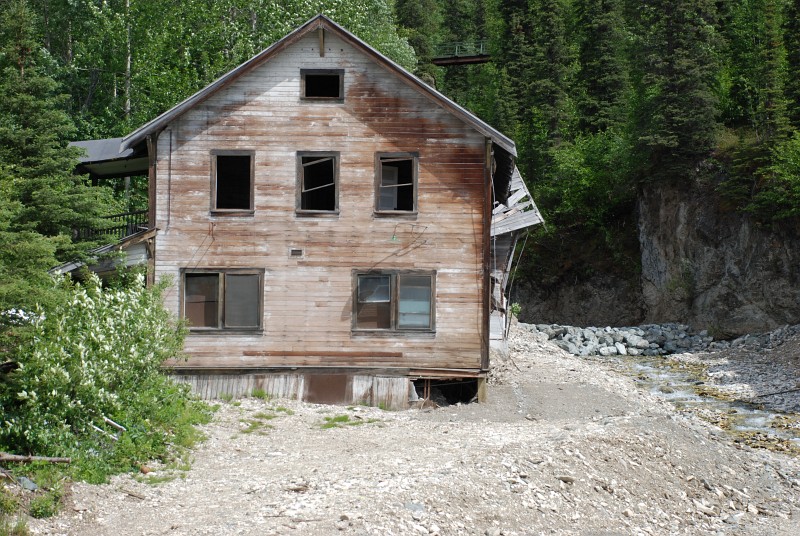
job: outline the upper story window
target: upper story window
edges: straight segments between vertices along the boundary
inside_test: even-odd
[[[339,164],[339,152],[298,152],[298,183],[297,206],[298,212],[317,213],[335,213],[338,209],[338,186]]]
[[[211,207],[212,211],[222,213],[239,213],[243,211],[252,212],[254,208],[254,151],[224,150],[214,150],[212,154],[212,194]]]
[[[344,100],[344,70],[338,69],[301,69],[301,98],[307,100],[340,101]]]
[[[413,213],[417,211],[417,183],[418,155],[411,153],[379,153],[376,157],[376,212],[383,213]]]

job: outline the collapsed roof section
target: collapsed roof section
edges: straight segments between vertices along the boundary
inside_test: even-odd
[[[544,221],[518,169],[514,166],[508,186],[507,194],[505,199],[501,199],[498,193],[497,202],[493,210],[491,228],[491,236],[496,237],[503,234],[509,233],[539,224]],[[495,188],[497,188],[498,179],[495,179]],[[510,164],[513,166],[513,159]]]
[[[512,315],[509,310],[510,281],[518,239],[524,229],[543,223],[543,219],[530,194],[518,169],[514,166],[508,186],[506,199],[502,203],[497,199],[492,215],[491,230],[491,300],[490,323],[490,343],[494,347],[506,352],[507,335]],[[495,188],[498,188],[497,171],[495,177]]]

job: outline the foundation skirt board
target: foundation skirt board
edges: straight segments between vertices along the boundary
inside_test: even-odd
[[[409,404],[410,379],[404,376],[384,376],[361,374],[306,372],[293,371],[285,373],[221,373],[183,372],[172,375],[175,380],[189,385],[194,393],[203,399],[236,398],[252,396],[254,392],[263,392],[271,397],[280,398],[298,399],[313,403],[336,404],[360,404],[395,410],[406,409]]]

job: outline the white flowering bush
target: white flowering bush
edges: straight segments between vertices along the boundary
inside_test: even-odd
[[[0,426],[0,450],[51,456],[71,456],[81,460],[93,459],[94,466],[103,465],[122,468],[165,454],[168,444],[198,420],[198,404],[191,399],[185,387],[176,384],[161,371],[161,364],[168,358],[176,357],[181,351],[185,328],[173,319],[161,302],[162,287],[144,288],[142,275],[125,288],[103,289],[99,279],[93,275],[83,284],[74,284],[65,278],[57,282],[56,294],[65,296],[45,310],[39,310],[30,316],[30,325],[18,347],[10,352],[19,367],[0,379],[0,408],[4,417]],[[122,434],[104,419],[109,419],[127,428]]]

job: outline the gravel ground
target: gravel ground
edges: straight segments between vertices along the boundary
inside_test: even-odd
[[[245,399],[238,405],[223,402],[212,423],[204,427],[209,439],[194,451],[191,471],[158,470],[145,476],[122,475],[101,486],[74,483],[64,511],[55,518],[28,521],[33,534],[104,535],[199,535],[342,534],[365,535],[451,534],[482,535],[565,534],[599,535],[664,534],[800,535],[800,463],[793,457],[741,445],[725,432],[637,388],[633,381],[614,372],[603,363],[580,360],[531,333],[513,332],[510,357],[495,360],[488,403],[386,413],[376,408],[323,406],[284,400]],[[769,382],[770,367],[758,369],[766,390],[795,387],[797,359],[784,382]],[[759,388],[743,386],[733,373],[713,376],[751,395]],[[745,356],[729,358],[740,366],[748,363]],[[766,362],[781,355],[777,347]],[[710,372],[725,370],[719,361]],[[707,359],[725,360],[719,353]]]

